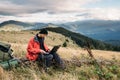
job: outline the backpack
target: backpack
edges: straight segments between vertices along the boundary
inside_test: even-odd
[[[11,49],[11,45],[6,43],[0,42],[0,62],[7,61],[11,59],[13,59],[12,52],[14,51]]]

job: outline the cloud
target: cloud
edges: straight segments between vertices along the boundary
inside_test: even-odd
[[[79,13],[78,15],[75,15],[79,17],[84,17],[86,19],[93,19],[106,20],[120,20],[120,12],[119,8],[84,8],[83,13]]]
[[[0,22],[7,20],[16,20],[30,22],[65,22],[81,20],[99,19],[110,20],[120,20],[120,13],[119,8],[85,8],[84,6],[91,3],[94,3],[102,1],[103,0],[0,0]]]
[[[0,0],[0,12],[1,12],[9,14],[15,14],[28,13],[32,13],[44,11],[47,11],[51,13],[61,13],[66,12],[64,13],[69,12],[78,12],[81,7],[86,4],[93,2],[100,1],[98,0],[46,0],[48,1],[44,0]]]
[[[96,9],[93,10],[93,8],[89,13],[92,15],[90,16],[96,19],[100,19],[109,20],[120,20],[120,11],[118,7],[118,9],[116,8],[103,8],[105,9],[100,8],[96,8]]]
[[[79,18],[75,17],[76,13],[66,13],[56,14],[52,15],[47,13],[48,12],[41,12],[43,13],[39,12],[41,13],[26,14],[20,14],[16,16],[5,16],[1,15],[2,18],[0,18],[0,22],[7,20],[15,20],[29,22],[65,22],[74,21],[79,20],[77,19]]]
[[[116,32],[116,30],[112,28],[108,28],[109,29],[105,29],[107,30],[105,31]]]
[[[7,1],[0,1],[0,13],[12,14],[15,14],[21,11],[23,11],[25,11],[21,9],[23,8],[24,9],[23,7],[19,5],[13,4],[11,2]],[[3,15],[5,14],[1,14]],[[18,9],[19,9],[19,10],[18,11]]]
[[[100,8],[92,9],[94,8],[90,9],[83,8],[79,9],[82,11],[80,13],[78,12],[62,13],[56,13],[58,14],[53,13],[49,13],[46,11],[47,12],[42,11],[44,12],[30,13],[25,13],[14,15],[1,15],[0,18],[0,22],[2,22],[8,20],[15,20],[29,22],[71,22],[83,20],[91,20],[95,19],[102,20],[120,20],[120,13],[119,9],[111,9],[113,8],[109,9],[105,8],[104,9]]]

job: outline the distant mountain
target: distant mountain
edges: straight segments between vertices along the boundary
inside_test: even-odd
[[[97,37],[102,34],[105,34],[103,35],[101,36],[104,37],[106,40],[106,36],[105,38],[104,35],[105,35],[109,36],[106,32],[106,34],[105,33],[106,31],[111,32],[111,33],[110,33],[109,33],[111,37],[117,37],[113,39],[118,39],[118,41],[120,37],[119,36],[120,34],[118,34],[119,32],[120,28],[119,30],[119,20],[118,22],[114,21],[116,22],[112,22],[106,21],[107,22],[101,21],[87,21],[75,22],[60,24],[44,23],[28,23],[17,21],[9,20],[11,21],[6,21],[0,24],[0,29],[8,29],[8,31],[10,27],[11,30],[19,30],[21,27],[21,30],[37,30],[42,28],[46,28],[51,31],[56,32],[70,38],[78,45],[82,47],[84,47],[86,44],[86,42],[90,42],[92,48],[97,49],[107,50],[111,50],[120,51],[120,46],[113,46],[111,45],[96,39],[99,39],[95,37]],[[90,35],[86,32],[92,32],[96,35],[92,36]],[[115,34],[117,35],[113,34],[112,33],[113,32],[115,32],[113,31],[118,32],[118,33]],[[98,33],[99,33],[101,34],[98,35]],[[79,33],[84,33],[82,34]],[[90,36],[88,37],[85,37],[88,36]],[[91,38],[89,38],[90,37],[93,37]],[[114,24],[114,28],[113,26]],[[87,35],[85,36],[83,35]],[[93,40],[92,38],[94,38]],[[112,30],[113,29],[115,30]],[[113,35],[115,36],[112,36]]]
[[[60,27],[51,27],[53,28],[49,27],[45,29],[47,29],[47,30],[58,33],[70,38],[74,41],[75,41],[75,43],[81,47],[83,47],[87,45],[86,43],[89,42],[91,44],[91,48],[105,50],[109,50],[120,51],[120,46],[114,46],[101,41],[90,38],[83,35],[79,33],[72,32],[64,28]]]
[[[6,21],[0,24],[0,28],[5,27],[10,25],[10,28],[12,24],[13,25],[17,27],[19,26],[19,29],[21,26],[23,30],[31,30],[43,28],[43,27],[48,26],[48,24],[42,23],[30,23],[17,21],[12,20]]]
[[[81,33],[85,35],[93,38],[96,39],[104,41],[105,40],[120,40],[120,21],[116,21],[104,20],[85,20],[87,21],[82,21],[70,22],[62,24],[58,24],[58,26],[60,26],[75,32]]]
[[[25,30],[35,30],[47,27],[49,26],[50,27],[62,27],[73,32],[75,32],[80,33],[84,35],[92,38],[95,39],[103,41],[107,42],[106,41],[106,39],[109,43],[109,40],[113,40],[117,43],[120,43],[118,42],[120,39],[120,21],[116,21],[104,20],[93,20],[79,21],[64,23],[55,24],[51,23],[30,23],[17,21],[12,20],[6,21],[0,24],[0,28],[4,28],[0,30],[9,30],[9,28],[9,26],[11,30],[15,29],[16,30],[20,30],[18,29]],[[16,29],[15,28],[15,27],[19,27]],[[13,28],[12,27],[13,26]]]
[[[117,46],[120,46],[120,40],[105,40],[104,42]]]
[[[0,24],[0,28],[1,27],[11,24],[17,25],[25,27],[28,27],[32,25],[32,24],[27,23],[18,21],[10,20],[8,21],[6,21]]]
[[[71,31],[80,33],[95,39],[102,40],[102,41],[109,40],[120,40],[120,21],[116,21],[104,20],[94,20],[78,21],[65,23],[61,24],[62,23],[57,24],[47,23],[28,23],[17,21],[9,20],[11,21],[6,21],[0,24],[0,27],[3,27],[9,24],[13,24],[17,26],[21,26],[24,27],[25,30],[33,29],[31,30],[43,28],[47,26],[54,27],[52,26],[57,27],[62,27]]]

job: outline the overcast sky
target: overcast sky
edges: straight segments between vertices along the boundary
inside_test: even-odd
[[[0,0],[0,22],[2,22],[8,20],[15,20],[29,22],[68,22],[82,20],[98,19],[105,20],[120,20],[120,0]]]

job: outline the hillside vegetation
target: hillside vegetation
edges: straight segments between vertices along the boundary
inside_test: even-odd
[[[58,50],[58,54],[64,59],[65,66],[66,64],[66,68],[65,70],[57,69],[59,68],[50,67],[50,69],[47,73],[41,68],[43,67],[38,67],[36,63],[33,63],[27,66],[23,66],[10,70],[2,70],[4,69],[0,68],[0,80],[102,80],[119,80],[120,78],[120,61],[119,56],[120,58],[120,52],[107,51],[97,50],[92,50],[93,54],[97,60],[101,65],[103,70],[103,72],[100,71],[98,66],[96,66],[92,59],[89,57],[87,51],[76,44],[76,43],[73,39],[68,36],[66,36],[62,33],[58,33],[50,31],[49,30],[49,34],[46,38],[45,41],[47,45],[51,48],[55,45],[61,44],[63,46]],[[21,58],[25,57],[27,45],[28,42],[31,37],[34,37],[38,31],[0,31],[0,41],[7,42],[5,43],[10,43],[12,46],[13,51],[14,49],[14,56],[18,57],[16,58]]]
[[[87,41],[88,42],[91,44],[91,48],[95,49],[106,50],[120,51],[120,46],[114,46],[110,44],[105,43],[101,41],[92,39],[92,38],[87,37],[79,33],[72,32],[68,30],[61,27],[53,27],[55,28],[51,27],[49,27],[45,29],[49,29],[47,30],[55,32],[57,33],[62,34],[65,36],[66,36],[70,38],[77,44],[81,47],[87,46],[86,45]]]
[[[82,27],[89,27],[88,26],[92,28],[94,31],[94,27],[95,27],[95,29],[99,28],[97,27],[102,27],[107,26],[107,29],[109,25],[116,24],[116,27],[118,28],[114,28],[118,30],[119,22],[117,21],[114,23],[115,22],[103,21],[98,22],[100,21],[91,21],[89,23],[89,21],[84,23],[84,24],[83,26],[81,22],[65,23],[67,24],[66,26],[62,24],[61,25],[59,24],[60,25],[49,23],[30,23],[17,21],[11,20],[8,21],[6,21],[0,24],[0,31],[14,31],[29,30],[37,30],[42,28],[47,27],[48,30],[61,34],[73,40],[75,44],[80,45],[78,46],[82,47],[86,46],[87,41],[88,42],[91,44],[91,48],[96,49],[105,50],[120,51],[120,47],[119,44],[117,45],[113,45],[117,43],[119,43],[117,39],[114,43],[112,41],[112,45],[109,41],[105,43],[105,42],[93,39],[84,35],[79,34],[81,33],[77,33],[69,31],[70,30],[76,31],[74,29],[75,28],[79,29],[77,31],[80,32],[78,31],[82,29],[81,28],[85,29],[82,31],[86,31],[87,30]],[[66,45],[66,41],[68,40],[64,41],[64,46]],[[76,24],[76,26],[72,25],[75,24]],[[93,22],[95,23],[93,24],[92,22]],[[96,28],[95,25],[97,26]],[[117,38],[116,34],[115,35]],[[91,26],[95,26],[93,27]],[[77,25],[78,24],[80,25]],[[84,26],[85,25],[87,26]],[[60,26],[62,27],[59,27]]]

